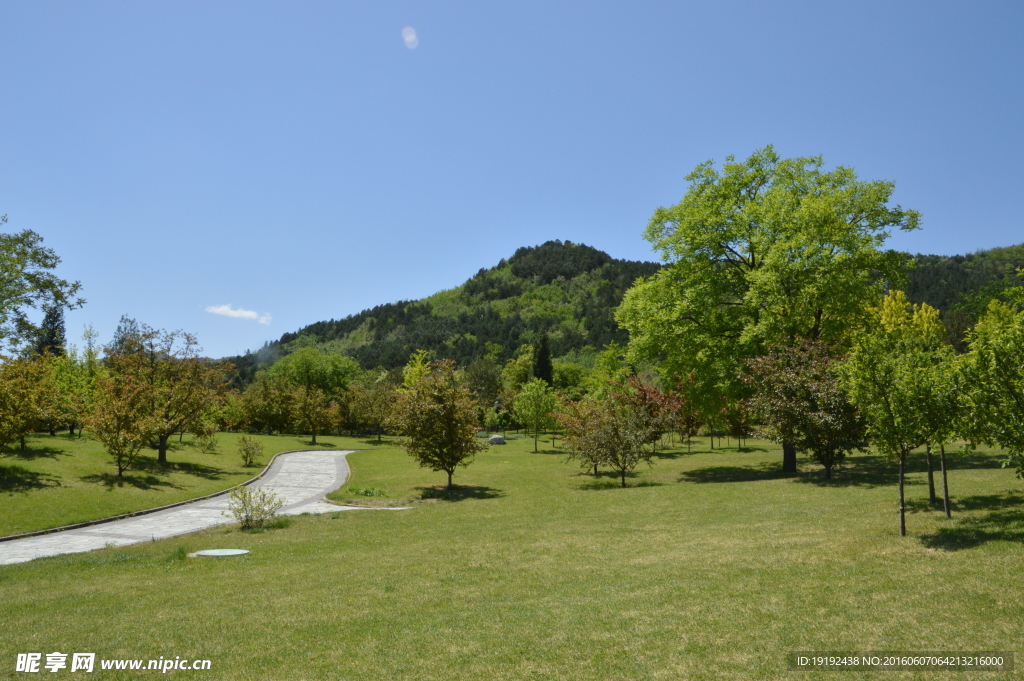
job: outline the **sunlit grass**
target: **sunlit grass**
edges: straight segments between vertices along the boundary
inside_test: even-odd
[[[15,445],[0,450],[0,536],[33,531],[148,509],[217,492],[252,478],[262,470],[262,466],[244,467],[237,451],[237,434],[225,433],[218,434],[219,454],[203,454],[191,445],[191,436],[186,435],[181,443],[173,437],[166,467],[158,464],[155,450],[144,450],[134,467],[121,476],[102,447],[86,433],[82,438],[69,438],[66,434],[29,436],[24,452]],[[277,452],[309,448],[307,436],[258,436],[265,448],[264,464]]]
[[[955,505],[952,521],[929,504],[919,456],[910,475],[908,537],[897,536],[895,467],[871,455],[855,456],[830,484],[810,462],[796,478],[780,475],[781,451],[753,440],[745,451],[673,448],[619,488],[565,463],[560,450],[531,454],[532,441],[518,440],[486,452],[455,475],[456,494],[442,495],[446,476],[418,468],[405,452],[386,443],[349,456],[354,474],[337,497],[357,497],[346,488],[385,490],[387,504],[411,503],[409,511],[356,511],[296,518],[290,526],[254,534],[223,528],[160,542],[0,567],[4,660],[21,651],[92,651],[103,657],[187,656],[214,660],[204,678],[273,679],[641,679],[784,678],[787,650],[1017,651],[1024,629],[1024,594],[1017,578],[1024,555],[1024,486],[987,451],[959,461],[949,475]],[[180,556],[204,548],[246,548],[252,553],[240,559],[184,559]]]

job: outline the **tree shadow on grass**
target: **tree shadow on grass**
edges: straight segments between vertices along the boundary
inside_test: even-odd
[[[159,463],[157,459],[149,457],[138,457],[132,465],[133,470],[155,475],[178,472],[210,480],[221,480],[226,473],[223,469],[208,465],[195,463],[170,461],[165,464]]]
[[[172,489],[180,489],[181,487],[170,482],[159,478],[153,475],[126,473],[121,476],[111,473],[85,475],[80,478],[83,482],[103,484],[109,491],[116,487],[121,488],[128,486],[143,490]]]
[[[419,487],[415,488],[420,494],[420,498],[426,500],[453,501],[462,501],[468,499],[491,499],[504,497],[505,493],[501,490],[484,486],[470,486],[454,485],[452,489],[444,487]]]
[[[1004,495],[981,495],[959,499],[955,506],[956,510],[977,510],[988,511],[982,515],[969,516],[960,518],[954,517],[955,526],[939,528],[935,533],[922,536],[921,541],[924,547],[952,551],[972,548],[991,541],[1005,541],[1019,543],[1024,543],[1024,496],[1014,493],[1008,493]]]
[[[59,448],[42,446],[40,447],[27,447],[23,450],[14,445],[0,452],[0,456],[26,460],[33,460],[39,458],[50,458],[55,459],[59,456],[68,456],[72,453]]]
[[[60,485],[59,479],[53,476],[32,471],[16,465],[0,465],[0,492],[26,492],[30,490],[47,488]]]
[[[652,481],[642,481],[634,483],[629,481],[634,475],[627,475],[627,484],[625,488],[621,485],[621,478],[617,475],[613,475],[613,479],[594,480],[581,484],[577,489],[585,491],[594,491],[620,489],[627,489],[643,487],[647,487],[662,486],[664,483]]]
[[[712,483],[739,482],[746,482],[798,477],[791,473],[786,473],[781,470],[781,462],[765,462],[754,466],[711,466],[682,472],[678,477],[677,482]]]

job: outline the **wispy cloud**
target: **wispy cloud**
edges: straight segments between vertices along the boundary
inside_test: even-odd
[[[255,311],[238,308],[233,308],[229,303],[224,305],[210,306],[206,307],[205,311],[210,313],[235,318],[254,320],[266,325],[271,323],[271,315],[268,313],[261,314]]]
[[[408,49],[415,49],[419,43],[417,34],[414,28],[410,27],[405,27],[402,32],[403,39]]]

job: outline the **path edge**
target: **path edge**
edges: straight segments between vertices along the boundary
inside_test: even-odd
[[[162,506],[100,519],[25,533],[0,537],[0,542],[10,541],[49,534],[101,524],[114,521],[153,513],[217,497],[229,493],[233,490],[243,486],[248,486],[264,477],[279,457],[293,453],[311,451],[343,451],[353,453],[360,450],[317,450],[301,449],[276,453],[260,473],[254,477],[244,482],[214,493]]]

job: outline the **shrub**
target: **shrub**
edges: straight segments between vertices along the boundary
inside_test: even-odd
[[[242,486],[231,491],[228,508],[231,513],[240,524],[243,530],[262,528],[268,521],[272,520],[284,504],[284,500],[275,493],[265,489]]]
[[[263,444],[257,439],[247,436],[241,436],[238,442],[238,451],[242,458],[244,465],[249,466],[256,464],[258,459],[263,456]]]
[[[202,454],[218,454],[218,443],[215,437],[211,435],[210,437],[197,437],[194,441],[194,445]]]
[[[386,492],[387,491],[375,488],[361,488],[353,486],[348,488],[349,493],[356,495],[371,497],[376,496],[386,496]]]

